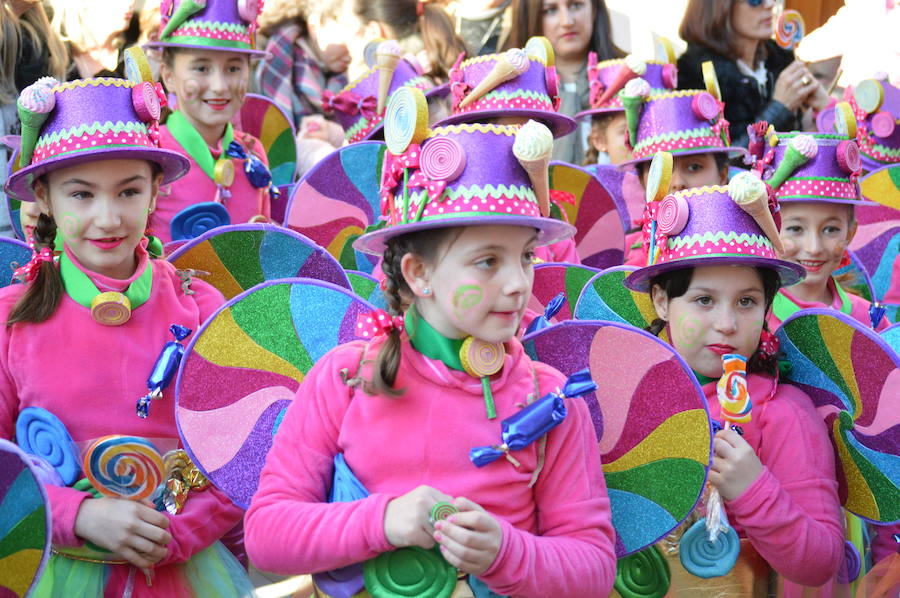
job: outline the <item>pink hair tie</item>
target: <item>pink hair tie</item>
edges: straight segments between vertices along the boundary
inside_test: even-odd
[[[15,270],[12,278],[25,283],[30,283],[35,279],[43,262],[53,263],[54,256],[52,251],[48,247],[44,247],[39,252],[35,252],[29,262]]]
[[[389,334],[395,330],[400,331],[404,331],[404,315],[390,316],[385,310],[377,309],[371,312],[358,315],[356,335],[361,338],[370,339],[379,336]]]

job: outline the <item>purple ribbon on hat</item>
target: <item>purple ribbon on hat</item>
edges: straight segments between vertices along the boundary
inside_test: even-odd
[[[325,90],[322,94],[322,105],[326,113],[331,113],[337,111],[352,115],[360,114],[364,117],[368,119],[374,118],[377,114],[377,99],[373,96],[367,96],[363,98],[357,94],[350,91],[345,91],[335,94],[329,90]]]

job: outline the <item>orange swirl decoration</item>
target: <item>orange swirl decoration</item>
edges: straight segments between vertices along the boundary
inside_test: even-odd
[[[460,350],[460,357],[464,370],[471,375],[477,377],[483,377],[493,375],[502,368],[505,355],[505,348],[502,343],[491,343],[469,336],[464,342]]]
[[[734,423],[745,423],[751,420],[752,403],[747,386],[746,375],[746,358],[737,354],[727,354],[722,356],[724,372],[717,385],[717,394],[721,409],[722,419]]]
[[[113,291],[98,294],[91,300],[91,313],[94,320],[103,325],[116,326],[124,324],[130,319],[131,313],[131,302],[124,294]]]
[[[165,468],[163,461],[156,447],[148,440],[133,436],[107,436],[99,439],[92,444],[85,453],[83,468],[86,476],[96,490],[105,496],[135,500],[150,498],[163,480]]]

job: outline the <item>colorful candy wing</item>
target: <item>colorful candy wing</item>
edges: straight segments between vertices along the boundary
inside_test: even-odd
[[[566,301],[555,316],[555,321],[560,322],[572,319],[573,315],[573,308],[587,281],[598,273],[597,269],[579,265],[563,263],[545,263],[534,266],[534,282],[528,308],[538,313],[544,313],[546,307],[560,292],[564,292]]]
[[[900,252],[900,212],[886,205],[856,206],[857,232],[849,247],[856,259],[871,279],[871,284],[875,299],[882,299],[890,287],[894,263]]]
[[[28,456],[14,444],[0,438],[0,596],[18,598],[28,596],[38,580],[49,557],[51,537],[51,523],[49,501],[38,472],[33,469]]]
[[[176,418],[181,438],[190,457],[206,476],[238,505],[246,509],[257,487],[261,470],[274,435],[303,378],[316,361],[337,345],[354,340],[358,316],[374,310],[374,306],[358,298],[350,291],[325,282],[308,279],[266,281],[229,300],[195,332],[183,358],[176,385]]]
[[[900,324],[895,324],[887,328],[886,328],[879,333],[883,340],[900,356]]]
[[[285,226],[301,233],[323,247],[348,270],[358,270],[369,273],[373,270],[376,258],[354,251],[352,242],[369,227],[377,223],[381,213],[380,181],[386,146],[383,142],[358,142],[339,149],[322,160],[297,183],[286,209]]]
[[[378,308],[387,310],[387,302],[380,286],[380,282],[373,275],[362,272],[350,270],[345,272],[355,294]]]
[[[704,487],[711,458],[711,429],[706,401],[690,369],[670,346],[649,334],[624,324],[590,321],[568,321],[541,330],[523,339],[523,344],[531,357],[555,367],[568,376],[587,366],[598,387],[596,392],[585,396],[597,434],[616,532],[616,553],[620,558],[653,544],[685,519],[699,500]]]
[[[13,270],[28,263],[32,256],[32,250],[24,243],[16,239],[6,238],[0,238],[0,288],[7,286],[13,282]]]
[[[860,178],[860,188],[861,194],[864,198],[900,211],[900,164],[895,164],[882,167],[872,171]]]
[[[180,247],[167,258],[181,271],[191,270],[209,273],[200,275],[201,279],[216,287],[226,298],[230,299],[260,283],[270,280],[299,277],[321,280],[349,289],[350,285],[346,275],[338,262],[321,247],[302,235],[286,228],[269,224],[244,224],[217,228],[203,234]]]
[[[552,162],[549,170],[551,199],[555,205],[551,214],[574,225],[577,229],[574,239],[582,264],[599,269],[623,264],[625,245],[625,231],[627,227],[627,211],[622,211],[613,194],[595,177],[587,170],[566,163]]]
[[[240,111],[235,115],[234,124],[236,128],[259,139],[266,153],[273,184],[277,186],[287,185],[293,182],[296,169],[297,157],[294,127],[290,117],[280,107],[267,97],[255,94],[247,94]]]
[[[603,320],[628,324],[640,329],[648,327],[657,316],[649,294],[632,291],[624,286],[623,281],[632,272],[639,268],[631,266],[617,266],[602,271],[590,279],[585,285],[576,303],[574,318],[580,320]]]
[[[833,310],[812,309],[799,311],[783,322],[777,333],[784,356],[789,363],[788,380],[808,394],[828,427],[834,444],[840,498],[845,509],[863,518],[878,522],[888,523],[900,520],[900,425],[897,415],[896,401],[900,380],[900,357],[879,335],[850,317]]]
[[[872,281],[866,267],[854,251],[848,250],[848,254],[851,262],[847,265],[834,271],[834,276],[840,277],[841,285],[846,289],[870,302],[874,301],[877,297]]]

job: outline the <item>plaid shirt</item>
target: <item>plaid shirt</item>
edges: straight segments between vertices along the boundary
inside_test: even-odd
[[[261,62],[258,75],[260,88],[263,94],[285,109],[292,116],[295,127],[299,128],[301,118],[311,114],[322,114],[321,97],[324,90],[329,89],[337,93],[348,83],[345,74],[326,75],[307,45],[307,40],[301,37],[299,25],[292,24],[281,28],[272,35],[266,46],[269,55]]]

